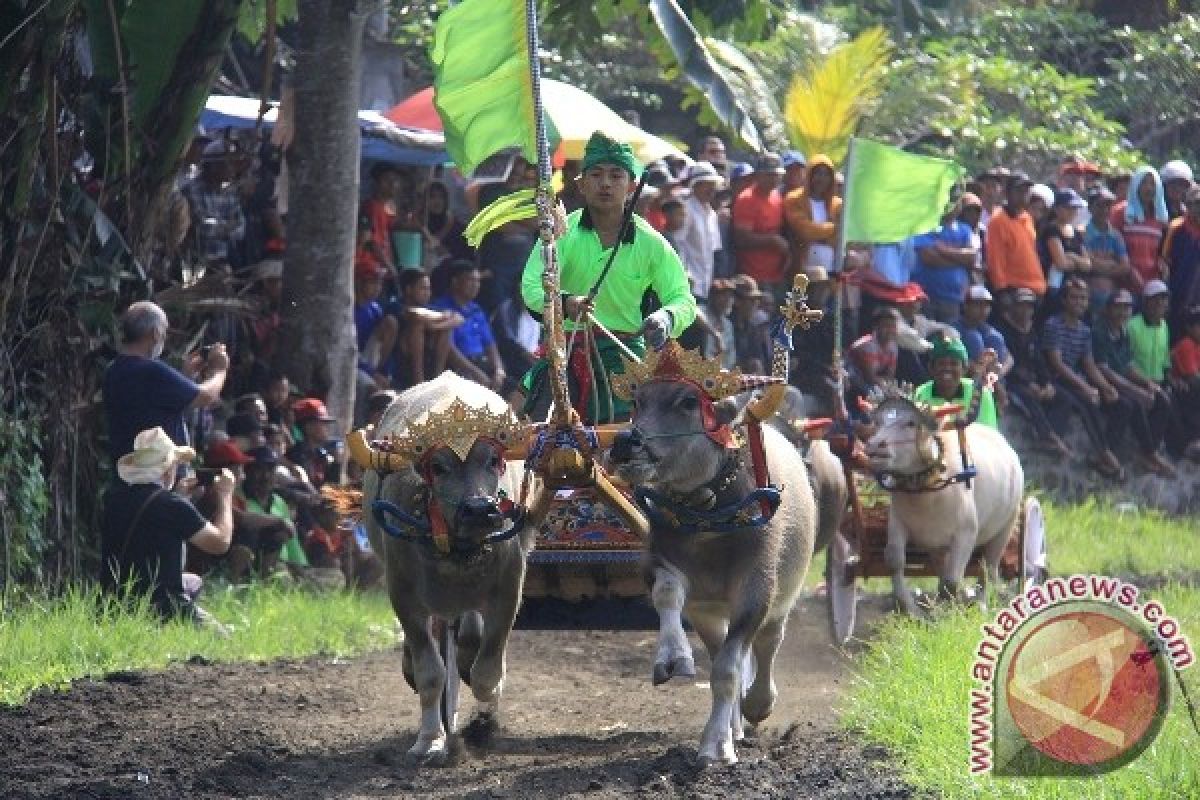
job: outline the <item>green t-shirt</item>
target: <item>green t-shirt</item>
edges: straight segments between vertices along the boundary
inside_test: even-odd
[[[291,521],[290,510],[283,498],[273,492],[267,507],[265,508],[256,500],[239,492],[244,502],[245,510],[249,512],[274,516],[281,519]],[[301,566],[310,566],[297,534],[294,535],[286,542],[281,550],[280,557],[285,561]]]
[[[633,242],[622,242],[615,261],[596,297],[594,313],[598,321],[616,333],[636,333],[644,322],[641,312],[643,297],[647,290],[653,290],[661,303],[673,316],[672,337],[678,337],[695,319],[697,307],[690,290],[686,273],[678,256],[668,242],[641,217],[634,215]],[[610,254],[593,228],[583,223],[581,208],[567,216],[567,232],[556,242],[561,278],[561,293],[578,296],[587,295],[602,272]],[[541,313],[546,303],[542,285],[543,263],[540,241],[532,250],[522,275],[521,292],[526,306],[535,313]],[[568,331],[574,327],[569,319],[564,325]]]
[[[998,418],[992,390],[985,389],[980,405],[980,411],[976,422],[998,430]],[[913,394],[913,401],[925,403],[935,408],[952,402],[934,394],[934,381],[929,381],[918,387]],[[954,398],[953,402],[962,405],[965,411],[969,407],[974,389],[974,384],[972,380],[964,377],[961,381],[961,389],[958,397]]]
[[[1115,335],[1106,322],[1102,321],[1093,327],[1092,335],[1093,339],[1092,347],[1094,360],[1099,365],[1106,365],[1120,375],[1126,375],[1133,358],[1130,338],[1125,330],[1121,330]]]
[[[1160,383],[1165,380],[1167,371],[1170,367],[1170,358],[1168,326],[1165,321],[1160,321],[1158,325],[1152,326],[1148,325],[1143,315],[1139,314],[1131,318],[1127,326],[1133,357],[1133,363],[1141,374],[1153,381]]]

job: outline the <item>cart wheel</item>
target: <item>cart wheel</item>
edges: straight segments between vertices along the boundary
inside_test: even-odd
[[[850,561],[854,555],[848,542],[841,532],[836,532],[828,545],[826,561],[826,572],[827,604],[831,635],[835,645],[844,646],[852,637],[855,625],[857,594],[855,575],[851,572]]]
[[[433,634],[445,667],[446,678],[439,706],[442,724],[448,736],[456,733],[458,700],[461,679],[459,675],[457,663],[456,627],[442,618],[434,618],[432,622]]]
[[[1029,495],[1024,502],[1022,524],[1022,590],[1043,582],[1045,578],[1047,565],[1045,535],[1045,520],[1039,500],[1035,497]]]

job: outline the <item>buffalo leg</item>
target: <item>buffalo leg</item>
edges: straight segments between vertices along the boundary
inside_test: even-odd
[[[911,616],[918,616],[918,610],[914,597],[906,582],[905,573],[907,562],[907,532],[902,523],[898,521],[893,514],[889,515],[887,540],[885,548],[885,561],[892,574],[893,592],[895,600],[900,610]]]
[[[939,596],[954,601],[958,600],[960,588],[969,562],[978,540],[978,523],[973,514],[971,519],[962,521],[957,528],[945,557],[939,583]]]
[[[712,696],[712,708],[701,738],[699,757],[702,764],[731,764],[737,761],[733,734],[734,714],[740,714],[738,699],[742,691],[742,675],[749,649],[750,639],[762,624],[766,607],[741,607],[731,622],[728,633],[713,662],[710,680]]]
[[[742,709],[747,720],[752,724],[757,725],[767,718],[772,712],[777,696],[777,691],[773,677],[773,668],[775,659],[784,637],[786,622],[786,615],[765,622],[754,638],[752,649],[755,665],[755,673],[753,681],[742,703]]]
[[[405,646],[411,652],[415,679],[421,707],[421,719],[416,742],[408,752],[409,757],[426,763],[438,761],[446,757],[446,733],[442,723],[439,706],[446,679],[446,670],[430,631],[430,619],[427,615],[407,616],[401,618],[405,634]]]
[[[659,617],[660,625],[656,658],[653,671],[653,684],[659,685],[675,677],[694,677],[696,673],[693,652],[682,625],[682,613],[686,600],[686,579],[675,567],[666,564],[655,567],[652,600]]]

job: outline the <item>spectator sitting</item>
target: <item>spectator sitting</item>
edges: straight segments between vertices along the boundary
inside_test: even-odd
[[[340,468],[336,457],[329,447],[330,441],[329,423],[337,421],[328,412],[323,402],[317,398],[304,398],[293,405],[292,409],[295,422],[301,433],[301,438],[287,453],[288,460],[304,469],[312,485],[318,489],[326,483],[337,484],[340,480]]]
[[[1192,306],[1183,317],[1183,336],[1172,350],[1171,384],[1176,406],[1180,414],[1182,425],[1181,438],[1185,445],[1185,455],[1194,460],[1200,460],[1200,405],[1200,306]]]
[[[1013,359],[1007,348],[1003,335],[988,322],[992,307],[992,296],[985,286],[972,286],[967,291],[967,296],[963,304],[962,317],[956,327],[973,366],[979,365],[986,350],[994,351],[996,361],[993,370],[1000,379],[1004,378],[1013,367]],[[996,384],[996,399],[1002,411],[1006,403],[1000,384]]]
[[[1160,385],[1166,382],[1171,364],[1168,326],[1165,321],[1169,300],[1168,286],[1160,280],[1152,280],[1146,284],[1141,297],[1141,311],[1130,320],[1127,327],[1129,333],[1134,365],[1141,374]]]
[[[848,381],[846,402],[849,409],[858,409],[858,399],[865,397],[885,381],[895,380],[898,357],[897,335],[900,319],[899,313],[894,308],[882,307],[873,313],[871,332],[862,336],[851,345],[847,354]]]
[[[919,263],[912,276],[928,297],[927,314],[936,321],[947,324],[957,323],[966,289],[970,283],[970,271],[974,268],[979,254],[973,242],[974,237],[972,229],[958,218],[958,207],[944,214],[940,227],[936,231],[916,237],[913,244]],[[975,195],[964,194],[960,201],[960,207],[981,208],[981,202]]]
[[[110,454],[114,462],[121,456],[131,451],[137,432],[161,426],[177,445],[186,445],[189,440],[183,413],[189,409],[212,406],[219,402],[230,361],[222,344],[214,344],[205,358],[198,352],[188,356],[184,375],[160,361],[166,341],[168,322],[164,311],[152,302],[144,301],[132,304],[120,319],[121,343],[119,353],[104,375],[103,396],[107,416]],[[191,379],[203,369],[211,374],[198,385]]]
[[[998,329],[1013,360],[1013,366],[1006,376],[1005,387],[1008,397],[1014,408],[1030,421],[1036,433],[1036,442],[1059,456],[1068,456],[1072,453],[1057,431],[1063,424],[1067,406],[1055,386],[1043,353],[1038,333],[1034,325],[1037,297],[1030,289],[1019,289],[1014,294],[1012,303],[1001,311],[997,321]]]
[[[248,460],[244,467],[245,475],[238,496],[245,510],[251,513],[273,517],[281,522],[285,539],[280,550],[272,550],[261,554],[261,568],[264,574],[269,574],[273,569],[278,558],[295,567],[307,567],[308,562],[296,531],[290,507],[281,495],[275,491],[274,484],[275,471],[280,462],[276,453],[268,447],[257,447],[247,452]]]
[[[253,335],[254,351],[256,358],[264,363],[269,363],[275,353],[279,331],[282,325],[281,307],[282,303],[283,263],[281,254],[268,253],[267,257],[254,267],[251,274],[255,282],[252,286],[252,292],[258,296],[257,316],[250,324]]]
[[[1124,472],[1113,451],[1113,444],[1120,439],[1128,422],[1129,411],[1116,389],[1098,369],[1093,357],[1091,328],[1081,319],[1087,308],[1089,294],[1086,283],[1074,276],[1063,281],[1063,311],[1045,321],[1043,348],[1058,391],[1081,418],[1096,451],[1092,465],[1106,477],[1123,481]]]
[[[1162,240],[1169,220],[1162,183],[1154,167],[1142,166],[1135,172],[1129,185],[1127,199],[1117,204],[1113,209],[1111,216],[1111,224],[1122,236],[1127,248],[1132,269],[1125,286],[1136,295],[1142,293],[1147,283],[1164,277],[1164,263],[1160,255]]]
[[[490,325],[484,311],[475,300],[480,290],[480,276],[478,270],[471,261],[457,261],[452,267],[450,293],[431,304],[434,310],[453,311],[465,321],[452,332],[452,347],[449,354],[451,368],[461,376],[504,394],[506,375]]]
[[[260,447],[266,444],[263,428],[258,416],[248,413],[235,413],[226,422],[226,432],[236,447],[246,453],[255,448]]]
[[[236,414],[248,414],[258,421],[260,429],[270,423],[268,412],[263,396],[257,392],[251,392],[240,396],[235,400],[233,409]]]
[[[930,359],[931,380],[917,387],[913,395],[914,400],[936,408],[946,404],[960,404],[965,414],[969,408],[974,395],[975,385],[972,379],[964,376],[968,363],[968,351],[961,340],[944,334],[934,338]],[[976,422],[998,430],[998,420],[996,407],[991,389],[985,387],[980,402],[979,413]]]
[[[474,252],[464,238],[465,224],[457,218],[449,206],[449,193],[445,184],[434,180],[427,186],[424,207],[425,232],[428,246],[433,250],[436,258],[470,259],[474,257]]]
[[[1094,313],[1100,312],[1106,304],[1109,296],[1120,282],[1128,281],[1131,268],[1127,248],[1121,235],[1111,224],[1112,209],[1116,199],[1113,193],[1101,186],[1089,195],[1091,217],[1084,235],[1084,244],[1091,259],[1092,269],[1087,277],[1090,291],[1090,310]]]
[[[464,322],[463,317],[454,311],[436,311],[429,308],[431,290],[430,277],[418,269],[405,269],[398,276],[399,295],[395,304],[389,309],[400,321],[400,335],[397,353],[400,362],[397,368],[401,387],[416,385],[444,371],[449,360],[450,333]]]
[[[1184,319],[1189,309],[1200,303],[1200,184],[1187,190],[1186,197],[1186,215],[1171,221],[1163,246],[1163,253],[1166,260],[1169,275],[1168,284],[1171,299],[1169,320],[1173,341],[1184,336]]]
[[[1165,388],[1140,373],[1132,362],[1132,352],[1127,326],[1132,313],[1133,297],[1128,291],[1121,289],[1110,296],[1102,319],[1097,322],[1093,331],[1093,348],[1097,365],[1109,383],[1115,387],[1125,402],[1130,414],[1130,424],[1141,450],[1142,466],[1152,472],[1166,476],[1174,475],[1174,469],[1157,454],[1170,422],[1172,411],[1170,399]]]
[[[509,298],[498,306],[492,318],[493,331],[503,364],[508,374],[523,375],[533,367],[537,359],[536,352],[540,343],[541,328],[537,321],[530,315],[521,298]],[[523,404],[523,395],[515,386],[506,398],[518,408]]]
[[[161,426],[137,433],[131,451],[122,455],[117,461],[118,480],[113,482],[105,495],[102,530],[102,586],[113,592],[127,587],[150,596],[151,606],[165,619],[182,617],[224,632],[224,628],[193,602],[200,585],[197,577],[183,572],[183,543],[188,542],[204,552],[219,556],[229,549],[233,529],[231,500],[235,482],[233,475],[224,470],[214,478],[213,489],[216,500],[214,522],[207,521],[187,499],[171,491],[178,467],[191,461],[196,456],[192,448],[176,446]]]
[[[355,266],[354,295],[355,299],[354,316],[358,354],[354,424],[359,425],[365,417],[365,401],[370,392],[377,388],[387,388],[391,380],[387,372],[397,336],[398,327],[396,318],[386,314],[378,301],[382,291],[385,269],[369,262],[360,260]]]
[[[290,401],[292,391],[289,378],[282,373],[276,372],[269,376],[263,389],[263,399],[267,410],[268,422],[280,426],[285,436],[291,441],[291,430],[293,423]]]
[[[770,316],[760,308],[766,295],[758,289],[757,283],[751,276],[739,275],[734,278],[734,300],[731,318],[733,330],[734,349],[737,355],[737,366],[746,374],[765,374],[771,363],[772,346],[769,331]]]

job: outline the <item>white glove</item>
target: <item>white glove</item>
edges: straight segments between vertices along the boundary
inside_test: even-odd
[[[656,311],[646,318],[641,330],[646,339],[648,345],[657,351],[665,346],[673,326],[673,314],[665,308]]]

